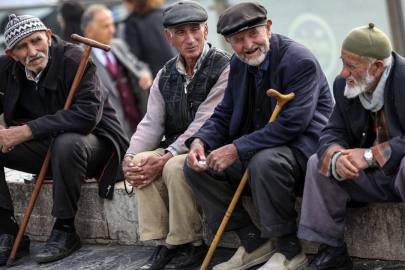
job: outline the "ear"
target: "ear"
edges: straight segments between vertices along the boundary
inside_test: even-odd
[[[228,43],[230,43],[230,40],[228,38],[224,37],[225,41]]]
[[[267,21],[266,28],[267,37],[270,39],[271,37],[271,32],[272,20],[268,19]]]
[[[206,21],[204,24],[204,39],[207,40],[208,36],[208,25]]]
[[[383,66],[384,66],[383,62],[382,60],[377,60],[370,68],[369,70],[369,74],[378,78],[383,74],[384,70]]]
[[[173,48],[174,46],[174,44],[171,34],[168,29],[165,29],[165,34],[168,41]]]
[[[19,59],[13,54],[12,50],[10,50],[6,49],[5,51],[7,55],[11,56],[15,61],[19,61]]]
[[[50,29],[47,29],[45,33],[46,36],[48,40],[47,43],[48,41],[48,47],[51,47],[52,42],[51,35],[52,37],[52,33]]]

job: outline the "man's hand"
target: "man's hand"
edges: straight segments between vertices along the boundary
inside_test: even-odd
[[[123,166],[124,173],[126,178],[131,185],[140,189],[150,184],[154,180],[161,176],[163,171],[164,166],[171,157],[173,157],[170,152],[161,157],[153,155],[148,156],[142,159],[136,166],[132,162],[127,165],[124,170],[125,159],[124,161]]]
[[[146,90],[150,88],[153,82],[153,79],[151,73],[147,72],[143,72],[145,73],[142,73],[141,77],[138,82],[140,87],[144,90]]]
[[[235,162],[239,157],[237,153],[237,149],[236,145],[232,144],[228,144],[210,153],[207,159],[207,165],[211,168],[219,172],[223,171]]]
[[[364,158],[364,153],[365,149],[359,148],[351,149],[342,150],[341,153],[342,153],[337,160],[336,169],[337,174],[345,179],[351,179],[355,178],[359,176],[359,171],[369,168],[368,164]]]
[[[10,151],[17,145],[26,141],[33,139],[33,136],[30,128],[27,124],[22,126],[13,126],[8,129],[6,129],[2,126],[0,126],[0,144],[1,150],[4,154]]]
[[[188,167],[198,172],[204,171],[208,169],[209,168],[207,165],[199,163],[200,161],[205,162],[206,162],[206,160],[204,146],[200,139],[196,138],[192,143],[190,147],[190,151],[187,158],[187,163]]]

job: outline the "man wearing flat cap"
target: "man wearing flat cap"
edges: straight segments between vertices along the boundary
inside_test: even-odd
[[[56,218],[51,234],[47,242],[36,255],[36,261],[41,263],[59,260],[69,255],[81,247],[81,242],[74,225],[82,183],[86,176],[98,178],[100,197],[112,199],[115,182],[124,180],[119,165],[128,146],[128,142],[109,99],[108,90],[103,86],[97,73],[95,64],[90,60],[84,72],[83,77],[73,97],[73,102],[69,110],[63,110],[83,54],[83,48],[63,41],[52,33],[37,17],[27,15],[17,16],[11,14],[5,30],[6,54],[0,56],[0,113],[4,120],[0,128],[0,264],[5,264],[10,254],[19,229],[14,216],[13,204],[5,178],[4,167],[10,168],[35,174],[39,173],[52,141],[50,168],[47,173],[53,178],[53,205],[51,215]],[[15,258],[25,256],[29,252],[30,240],[24,235]]]
[[[163,23],[168,42],[179,51],[178,55],[166,63],[157,75],[151,88],[146,114],[133,136],[123,164],[123,170],[127,179],[136,190],[138,205],[139,227],[142,241],[157,239],[159,244],[152,256],[140,269],[188,269],[199,265],[203,261],[208,249],[202,240],[202,221],[201,210],[183,172],[183,165],[188,152],[185,141],[199,129],[212,114],[216,105],[221,101],[228,82],[230,54],[215,48],[205,41],[208,34],[207,13],[201,5],[194,1],[178,1],[166,8],[163,14]]]
[[[341,57],[343,65],[341,73],[334,81],[333,90],[336,103],[328,123],[321,134],[318,152],[309,159],[308,164],[299,231],[299,238],[323,244],[318,253],[307,269],[352,269],[353,263],[348,253],[344,240],[344,232],[346,203],[352,200],[363,203],[374,202],[400,202],[405,200],[405,108],[404,104],[405,92],[403,88],[405,81],[405,59],[392,51],[390,42],[383,32],[372,23],[367,26],[356,28],[349,32],[342,44]]]
[[[296,225],[295,194],[302,192],[307,161],[308,157],[315,153],[320,132],[325,125],[332,109],[332,100],[328,84],[319,64],[312,53],[302,45],[288,38],[271,32],[272,21],[267,18],[267,10],[256,2],[246,2],[230,7],[220,17],[216,29],[231,45],[235,53],[231,60],[231,68],[228,83],[224,98],[200,130],[186,142],[191,149],[184,169],[187,179],[204,211],[211,229],[216,232],[222,220],[246,168],[250,187],[245,188],[245,194],[252,196],[261,221],[261,229],[257,229],[240,201],[237,205],[225,230],[235,230],[241,241],[241,246],[230,260],[213,267],[217,270],[246,269],[254,265],[267,262],[261,269],[271,270],[290,269],[301,269],[309,263],[302,250],[296,234]],[[295,93],[295,98],[283,106],[276,121],[268,123],[276,104],[276,99],[266,96],[267,89],[274,89],[283,94]],[[277,237],[276,249],[269,238]]]

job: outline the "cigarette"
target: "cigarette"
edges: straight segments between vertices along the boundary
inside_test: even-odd
[[[204,165],[206,165],[206,161],[199,161],[199,164]]]

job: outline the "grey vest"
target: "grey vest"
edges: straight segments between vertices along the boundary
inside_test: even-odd
[[[166,113],[165,134],[166,139],[160,147],[166,147],[178,139],[178,137],[185,132],[190,124],[194,121],[195,115],[201,103],[204,102],[211,89],[215,84],[225,68],[229,65],[231,56],[230,54],[214,47],[211,47],[193,78],[187,86],[187,94],[183,83],[183,79],[181,74],[177,71],[176,66],[177,56],[166,63],[162,70],[159,82],[159,87],[165,102]]]

